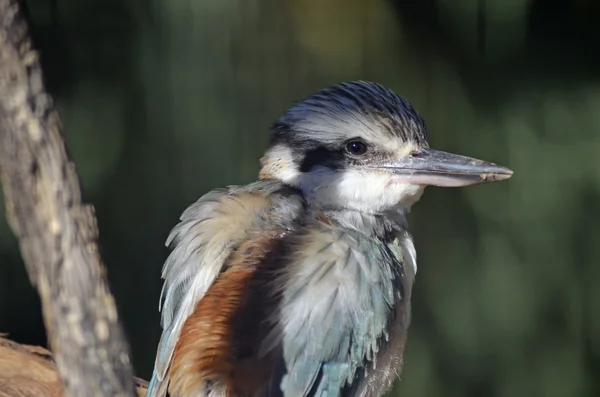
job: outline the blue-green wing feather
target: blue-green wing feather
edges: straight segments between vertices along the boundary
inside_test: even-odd
[[[290,244],[291,253],[282,276],[282,303],[277,319],[279,326],[266,341],[266,351],[277,345],[282,359],[278,363],[285,368],[275,368],[272,383],[272,396],[276,396],[278,386],[282,396],[297,397],[331,397],[344,396],[361,379],[362,368],[374,361],[380,347],[386,340],[394,305],[401,297],[401,264],[394,260],[384,244],[351,231],[322,227],[296,237]]]

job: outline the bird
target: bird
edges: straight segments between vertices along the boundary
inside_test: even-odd
[[[417,268],[417,254],[406,216],[428,186],[462,187],[510,179],[514,171],[494,163],[430,148],[426,122],[408,100],[376,82],[361,81],[342,82],[309,95],[286,110],[272,125],[269,144],[260,160],[258,179],[245,185],[233,185],[208,192],[185,210],[165,243],[172,249],[162,268],[163,288],[159,302],[162,330],[147,397],[260,397],[305,397],[380,396],[389,391],[401,372],[411,313],[410,301]]]

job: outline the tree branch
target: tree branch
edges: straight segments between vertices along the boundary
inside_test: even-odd
[[[64,397],[60,379],[50,352],[42,347],[37,346],[21,345],[7,339],[0,333],[0,397]],[[134,377],[137,387],[137,397],[142,397],[146,395],[148,382]]]
[[[104,267],[100,258],[96,242],[98,235],[93,208],[82,203],[78,178],[73,164],[69,161],[61,134],[62,125],[50,98],[45,92],[38,55],[31,47],[26,24],[19,13],[16,0],[0,0],[0,174],[6,201],[7,216],[10,226],[19,239],[20,248],[31,280],[40,294],[46,328],[66,396],[135,396],[135,391],[128,345],[118,318],[114,300],[107,286]]]

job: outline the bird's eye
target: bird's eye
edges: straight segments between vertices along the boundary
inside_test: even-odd
[[[348,143],[347,142],[346,148],[347,152],[353,155],[363,155],[367,150],[367,145],[364,143],[360,141],[352,141]]]

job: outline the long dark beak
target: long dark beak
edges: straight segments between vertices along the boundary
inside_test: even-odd
[[[477,159],[427,148],[423,148],[412,154],[395,161],[388,162],[376,167],[388,171],[394,175],[394,181],[419,185],[427,185],[445,187],[460,187],[505,180],[512,176],[513,171],[504,167]]]

